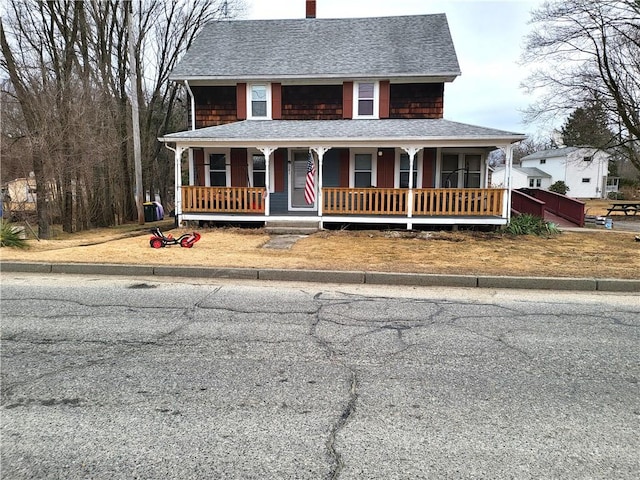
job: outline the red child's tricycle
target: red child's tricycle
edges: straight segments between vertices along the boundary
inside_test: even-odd
[[[168,236],[163,235],[158,227],[155,227],[149,231],[153,234],[150,238],[150,246],[153,248],[161,248],[170,245],[179,245],[185,248],[191,248],[202,236],[197,232],[186,233],[175,239],[170,233]]]

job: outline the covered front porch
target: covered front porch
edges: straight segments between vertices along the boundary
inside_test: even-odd
[[[409,229],[419,225],[505,225],[510,217],[509,177],[499,180],[500,188],[495,188],[490,182],[487,158],[490,151],[501,147],[510,166],[512,143],[523,139],[521,135],[439,120],[258,121],[246,121],[167,135],[161,139],[175,152],[176,178],[176,215],[178,223],[186,221],[253,223],[315,221],[320,229],[329,224],[389,224],[402,225]]]

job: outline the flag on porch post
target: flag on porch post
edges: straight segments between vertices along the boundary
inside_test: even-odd
[[[305,200],[307,204],[313,204],[316,198],[315,179],[315,169],[313,157],[310,150],[307,165],[307,171],[305,187]]]

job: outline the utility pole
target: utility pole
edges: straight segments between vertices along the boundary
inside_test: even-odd
[[[131,0],[127,2],[128,33],[130,65],[131,99],[132,115],[132,125],[134,152],[135,190],[135,198],[139,224],[143,225],[145,221],[143,205],[144,201],[144,195],[142,181],[141,146],[140,133],[139,109],[137,65],[133,29],[133,5]]]

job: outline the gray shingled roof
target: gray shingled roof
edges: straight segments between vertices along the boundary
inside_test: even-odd
[[[513,169],[519,171],[523,173],[528,177],[532,177],[551,178],[551,175],[537,168],[533,167],[515,167],[514,165]]]
[[[567,155],[572,152],[578,149],[577,147],[561,147],[559,148],[543,150],[530,154],[522,158],[521,161],[524,160],[545,159],[548,158],[562,157]]]
[[[216,22],[208,24],[170,75],[171,80],[198,79],[215,79],[219,80],[313,78],[440,77],[452,80],[461,73],[445,14],[365,18],[323,19],[251,20]]]
[[[319,120],[297,121],[275,120],[247,120],[211,127],[174,133],[165,135],[161,140],[170,142],[196,140],[218,142],[227,142],[244,141],[250,143],[263,142],[267,143],[292,141],[297,142],[301,141],[320,142],[333,141],[338,142],[351,141],[360,142],[368,140],[391,141],[456,140],[499,140],[513,142],[526,138],[523,134],[465,124],[442,119],[384,119],[382,120]]]

